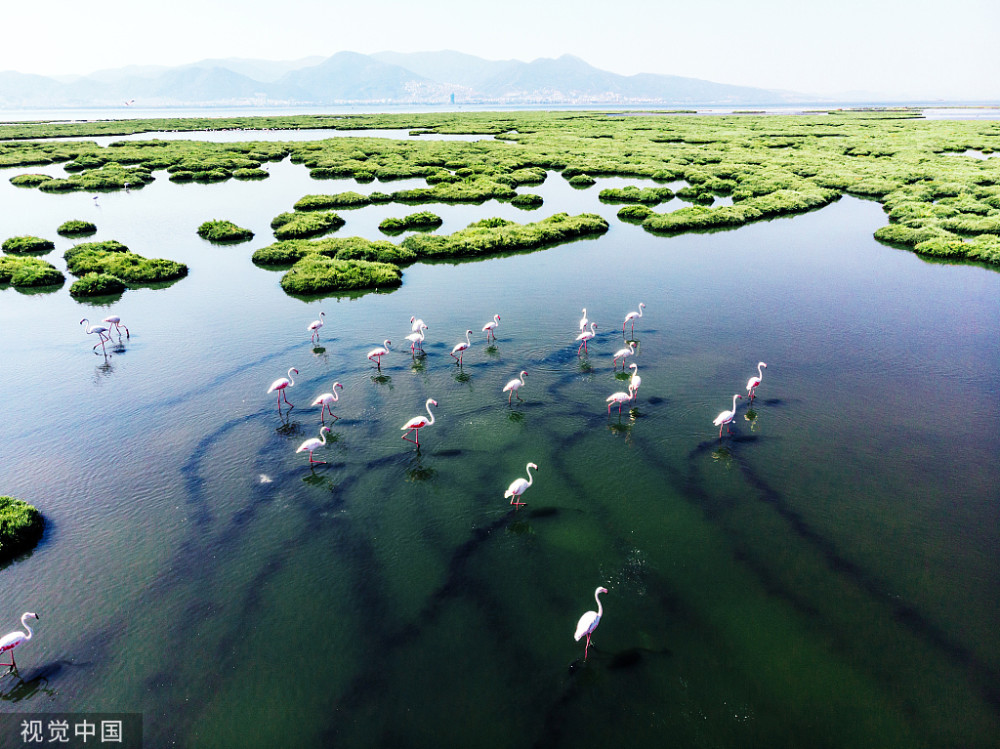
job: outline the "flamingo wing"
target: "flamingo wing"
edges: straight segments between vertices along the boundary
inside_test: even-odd
[[[580,617],[575,632],[574,639],[578,641],[588,634],[593,632],[596,628],[599,622],[600,618],[596,611],[588,611]]]
[[[269,388],[267,392],[270,393],[276,390],[282,389],[288,386],[289,382],[288,378],[279,378],[272,383]]]
[[[407,430],[417,428],[421,428],[427,425],[428,422],[426,418],[421,416],[419,416],[411,419],[402,426],[400,430]]]

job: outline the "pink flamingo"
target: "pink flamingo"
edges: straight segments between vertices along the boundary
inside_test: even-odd
[[[470,348],[471,344],[470,335],[471,337],[472,329],[466,331],[466,342],[464,343],[460,342],[453,347],[451,354],[457,360],[457,364],[462,365],[462,358],[464,355],[464,351]],[[460,355],[456,357],[456,352]]]
[[[579,330],[584,331],[588,327],[589,323],[587,316],[587,311],[585,307],[582,310],[583,315],[579,322]]]
[[[522,401],[517,391],[525,384],[524,378],[528,372],[522,370],[519,374],[519,378],[512,379],[502,388],[502,392],[509,392],[509,406],[511,403],[511,398],[515,395]]]
[[[80,324],[87,323],[86,332],[88,334],[96,333],[99,337],[99,343],[94,345],[92,349],[96,349],[97,345],[101,345],[106,355],[105,341],[110,342],[110,335],[108,335],[108,328],[97,325],[89,325],[89,319],[85,318],[80,321]]]
[[[415,316],[411,316],[410,320],[411,326],[411,332],[417,333],[422,327],[427,327],[422,319],[416,318]]]
[[[421,324],[420,329],[416,332],[410,334],[405,337],[411,342],[411,354],[415,354],[415,349],[419,347],[422,351],[422,344],[425,339],[424,330],[426,330],[428,326]]]
[[[370,360],[376,360],[378,368],[380,372],[380,358],[388,353],[391,342],[390,340],[384,340],[382,347],[377,347],[369,352],[366,357]]]
[[[577,642],[586,635],[587,640],[585,648],[585,661],[587,658],[592,634],[597,627],[603,614],[602,604],[599,598],[600,594],[609,592],[603,587],[598,587],[595,591],[595,597],[598,607],[597,611],[587,611],[578,621],[574,638]]]
[[[613,363],[616,370],[617,368],[617,360],[621,358],[623,366],[623,373],[625,368],[625,358],[634,354],[636,345],[634,341],[629,341],[627,347],[619,350],[614,355]]]
[[[319,332],[324,324],[325,312],[321,311],[320,313],[320,319],[315,320],[309,324],[307,328],[311,333],[311,341],[319,342]]]
[[[580,333],[575,339],[582,342],[578,348],[578,357],[582,349],[585,353],[587,350],[587,342],[596,336],[596,323],[590,323],[591,330]]]
[[[618,392],[614,393],[606,399],[608,406],[608,414],[610,417],[611,406],[617,403],[620,416],[623,403],[633,400],[634,394],[630,384],[628,392]]]
[[[629,382],[628,388],[632,393],[632,398],[635,399],[637,395],[637,392],[641,384],[641,378],[638,374],[638,365],[634,362],[629,365],[633,372]]]
[[[339,382],[335,382],[332,387],[332,392],[323,393],[315,398],[311,405],[314,406],[321,405],[321,422],[325,424],[325,411],[329,410],[331,417],[335,420],[340,419],[332,411],[332,403],[336,402],[340,399],[337,393],[337,388],[343,389],[343,385]]]
[[[482,331],[487,333],[487,342],[489,342],[491,335],[494,341],[496,341],[495,330],[500,323],[500,315],[495,314],[492,321],[483,326]]]
[[[121,317],[114,314],[103,319],[102,322],[107,323],[110,332],[111,325],[113,324],[120,337],[120,328],[125,328],[127,338],[130,338],[128,327],[121,323]]]
[[[625,325],[631,322],[631,333],[634,338],[634,325],[635,319],[643,317],[643,311],[645,304],[640,302],[638,306],[639,307],[638,311],[629,312],[624,319],[623,324],[623,337]]]
[[[32,612],[25,612],[21,618],[21,623],[28,633],[16,630],[5,635],[0,640],[0,654],[7,652],[10,653],[11,660],[10,664],[0,662],[0,666],[8,666],[11,671],[17,669],[14,657],[13,649],[24,642],[31,639],[33,635],[33,631],[28,625],[26,620],[31,617],[39,619],[38,615]]]
[[[734,419],[736,412],[736,400],[742,398],[742,396],[734,393],[732,410],[727,410],[723,411],[714,419],[713,424],[720,427],[719,436],[721,440],[722,434],[722,426],[726,425],[727,429],[727,433],[731,433],[728,426]]]
[[[281,401],[283,397],[285,401],[292,408],[292,404],[287,400],[286,388],[294,386],[294,381],[291,377],[292,373],[297,374],[300,372],[295,368],[288,369],[288,377],[277,378],[270,386],[267,391],[268,394],[277,391],[278,395],[277,401],[280,412]]]
[[[402,439],[413,442],[419,447],[419,429],[434,424],[435,420],[433,413],[429,410],[431,405],[437,406],[438,404],[434,399],[428,399],[425,404],[429,419],[422,416],[418,416],[414,417],[405,423],[400,429],[407,432],[413,431],[415,439],[410,439],[406,434],[402,435]]]
[[[533,463],[528,463],[526,468],[528,479],[519,478],[512,482],[505,493],[503,498],[510,498],[511,504],[517,507],[526,504],[520,500],[520,496],[533,484],[533,478],[531,474],[531,469],[538,470],[538,466]]]
[[[318,461],[314,459],[313,452],[320,447],[326,445],[326,437],[324,432],[331,432],[330,427],[323,425],[320,430],[320,438],[311,438],[305,441],[297,448],[296,453],[309,451],[309,461],[310,465],[317,464],[326,464],[326,461]]]
[[[758,362],[758,376],[749,378],[746,386],[751,404],[755,396],[755,391],[761,382],[762,380],[762,368],[766,368],[767,364],[763,362]]]

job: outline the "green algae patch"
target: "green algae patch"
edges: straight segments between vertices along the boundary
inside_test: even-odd
[[[197,230],[198,235],[207,240],[217,243],[235,243],[251,240],[255,234],[250,230],[239,226],[229,221],[223,220],[205,221]]]
[[[69,292],[71,296],[78,297],[108,296],[120,294],[126,290],[125,284],[115,276],[104,273],[88,273],[70,285]]]
[[[588,174],[577,174],[568,178],[568,181],[571,186],[582,189],[587,188],[595,184],[596,180]]]
[[[10,496],[0,496],[0,563],[6,562],[34,548],[42,537],[45,525],[44,517],[33,505]]]
[[[2,244],[2,252],[10,254],[27,254],[32,255],[45,254],[53,250],[55,246],[51,240],[29,235],[8,238]]]
[[[754,221],[809,211],[826,205],[841,197],[836,191],[816,188],[808,192],[792,190],[780,190],[726,206],[715,207],[691,206],[665,214],[652,213],[643,223],[644,228],[658,233],[677,233],[693,230],[706,230],[724,228],[735,228]]]
[[[0,256],[0,284],[8,284],[16,288],[32,288],[61,285],[65,280],[65,276],[50,263],[35,257],[26,257],[11,255]]]
[[[498,182],[491,179],[471,177],[457,182],[439,183],[429,188],[419,188],[397,191],[392,194],[393,201],[404,203],[427,203],[431,202],[450,203],[481,203],[491,199],[509,200],[515,197],[517,193],[511,185]]]
[[[11,178],[10,181],[14,186],[29,188],[37,187],[43,183],[52,180],[52,176],[44,174],[21,174]]]
[[[127,167],[113,161],[98,168],[90,169],[74,174],[67,179],[52,179],[39,184],[38,189],[44,192],[94,191],[109,191],[140,188],[154,179],[146,166]],[[65,166],[70,171],[72,163]]]
[[[621,188],[608,188],[600,191],[599,198],[602,202],[614,204],[621,203],[654,205],[671,200],[674,196],[674,192],[668,187],[652,187],[642,188],[631,185]]]
[[[91,222],[83,220],[68,220],[59,226],[56,231],[60,236],[69,237],[77,237],[88,236],[96,233],[97,229],[96,225]]]
[[[380,231],[389,234],[397,234],[409,230],[429,230],[440,226],[444,223],[441,217],[429,211],[422,211],[400,218],[388,217],[379,224]]]
[[[335,212],[287,212],[278,215],[272,220],[271,225],[276,239],[293,239],[313,237],[329,233],[338,229],[347,222]]]
[[[633,204],[622,207],[617,213],[617,217],[624,222],[640,224],[653,214],[653,210],[646,205],[642,204]]]
[[[240,168],[233,171],[232,175],[234,179],[248,181],[266,179],[270,177],[269,172],[261,168]]]
[[[147,286],[176,280],[187,275],[188,269],[185,264],[161,258],[149,259],[132,252],[120,243],[111,240],[106,242],[81,244],[67,251],[64,255],[68,269],[74,276],[81,277],[91,274],[105,274],[116,277],[127,287]]]
[[[353,191],[347,191],[334,194],[310,194],[302,197],[294,206],[295,211],[307,211],[324,210],[332,208],[351,208],[367,206],[372,202],[370,197]]]
[[[362,260],[340,260],[315,253],[310,253],[295,264],[281,279],[281,287],[288,294],[307,296],[332,292],[397,286],[401,284],[401,271],[396,265]]]
[[[593,214],[581,214],[576,216],[560,213],[535,223],[519,224],[498,218],[486,219],[470,224],[467,228],[449,235],[412,235],[402,242],[402,246],[413,251],[420,258],[470,257],[529,250],[561,243],[583,237],[601,235],[609,229],[608,223],[600,216]]]
[[[294,264],[309,254],[317,254],[336,259],[349,260],[362,260],[399,265],[413,262],[418,258],[414,252],[386,240],[370,240],[360,237],[348,237],[346,238],[328,238],[316,240],[288,240],[280,241],[255,251],[252,257],[253,263],[266,267],[286,267]]]
[[[510,200],[511,204],[519,208],[528,210],[537,209],[543,205],[544,199],[539,195],[531,193],[518,194]]]

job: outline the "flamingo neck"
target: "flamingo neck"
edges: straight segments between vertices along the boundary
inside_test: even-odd
[[[431,412],[430,407],[431,401],[429,401],[424,405],[427,411],[429,416],[429,420],[428,425],[432,425],[435,420],[434,414]]]
[[[326,436],[328,429],[326,428],[322,428],[320,432],[320,444],[324,445],[325,447],[326,441]]]
[[[739,398],[740,397],[738,394],[734,394],[733,401],[732,411],[735,415],[736,407],[736,402]]]
[[[531,473],[531,464],[528,464],[527,468],[526,466],[526,470],[528,477],[527,486],[529,487],[532,485],[533,481],[533,477]]]
[[[599,619],[602,616],[603,612],[602,604],[599,597],[601,591],[597,590],[599,591],[595,591],[595,599],[597,603],[598,608],[597,613]]]
[[[290,386],[294,386],[294,381],[292,377],[292,372],[295,372],[294,368],[290,368],[288,371],[288,375],[289,383]]]
[[[762,379],[762,369],[763,365],[759,363],[758,368],[759,378]]]
[[[638,310],[638,315],[637,315],[640,319],[643,315],[643,305],[640,304]]]
[[[25,639],[27,640],[32,638],[33,632],[31,628],[27,623],[27,614],[24,614],[21,619],[22,626],[27,630],[27,635]]]

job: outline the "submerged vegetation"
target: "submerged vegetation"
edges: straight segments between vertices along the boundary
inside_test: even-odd
[[[41,514],[33,505],[10,496],[0,496],[0,564],[33,548],[43,536],[45,523]]]
[[[990,154],[1000,150],[1000,123],[989,120],[922,120],[916,110],[846,111],[786,116],[746,114],[708,117],[659,113],[629,115],[601,112],[482,112],[322,116],[200,118],[5,125],[0,148],[0,166],[65,165],[68,178],[31,173],[12,176],[12,183],[45,191],[123,189],[150,181],[157,170],[165,170],[172,181],[209,181],[266,176],[265,163],[289,158],[316,178],[353,178],[358,184],[420,178],[427,185],[363,195],[356,191],[304,197],[275,234],[278,239],[318,236],[340,225],[323,210],[381,203],[479,203],[496,199],[530,207],[535,202],[517,195],[517,186],[542,183],[551,172],[558,172],[574,186],[587,187],[598,178],[612,176],[683,184],[603,189],[602,201],[629,203],[618,216],[659,234],[739,227],[747,223],[819,208],[847,194],[878,201],[888,214],[887,225],[876,232],[876,239],[932,256],[997,263],[993,238],[1000,236],[1000,159],[979,159],[965,154]],[[479,133],[496,137],[478,141],[394,140],[358,137],[295,142],[254,142],[252,128],[337,130],[404,129],[426,133]],[[244,128],[247,142],[221,143],[175,140],[122,141],[104,148],[91,141],[60,138],[173,130],[224,129]],[[654,207],[671,199],[671,191],[692,205],[662,213]],[[25,140],[49,136],[55,140]]]

